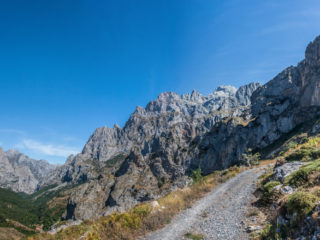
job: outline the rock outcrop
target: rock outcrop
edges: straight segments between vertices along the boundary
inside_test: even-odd
[[[317,37],[313,42],[308,45],[304,60],[299,63],[297,67],[289,67],[263,86],[257,89],[251,96],[251,106],[247,113],[250,115],[250,119],[244,125],[235,118],[231,118],[226,121],[222,121],[216,124],[211,132],[202,137],[198,144],[201,149],[209,149],[199,156],[200,165],[204,166],[209,162],[215,163],[221,166],[226,166],[236,163],[242,158],[242,154],[249,148],[256,149],[262,149],[268,146],[301,124],[320,116],[320,101],[319,97],[320,85],[320,70],[319,51],[320,37]],[[246,115],[242,115],[240,119],[245,119]]]
[[[284,179],[292,173],[298,170],[301,166],[305,165],[305,163],[301,162],[288,162],[290,163],[286,163],[280,166],[275,167],[274,169],[273,178],[275,181],[279,181],[279,182],[283,183]]]
[[[17,192],[24,192],[30,194],[36,191],[43,183],[45,177],[57,167],[56,165],[50,165],[47,161],[43,160],[36,160],[32,159],[16,150],[12,150],[4,151],[0,147],[0,187],[5,188],[9,188]]]

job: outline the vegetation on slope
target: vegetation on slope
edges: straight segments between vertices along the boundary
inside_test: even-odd
[[[36,235],[29,238],[29,240],[60,239],[77,239],[84,235],[86,240],[111,239],[124,239],[131,240],[162,227],[170,222],[175,215],[185,209],[191,207],[194,202],[202,197],[217,185],[236,175],[238,173],[244,168],[239,168],[235,166],[223,171],[217,171],[214,173],[207,176],[201,176],[201,169],[195,170],[192,175],[194,182],[191,186],[172,192],[156,201],[139,205],[127,212],[123,213],[119,213],[117,212],[105,217],[102,217],[94,221],[84,221],[82,224],[68,227],[59,231],[57,234],[53,235],[45,233]]]
[[[303,236],[307,239],[318,239],[320,232],[317,232],[320,226],[320,219],[318,216],[320,209],[319,205],[320,195],[320,135],[311,135],[307,133],[302,133],[292,137],[282,145],[274,158],[277,162],[275,167],[279,167],[287,163],[289,164],[294,161],[305,162],[300,168],[284,178],[283,183],[275,181],[273,169],[261,176],[258,186],[256,194],[258,198],[253,204],[258,212],[255,217],[251,217],[255,223],[264,218],[264,227],[261,231],[259,227],[252,234],[252,239],[296,239]]]
[[[29,235],[33,234],[38,230],[48,230],[50,226],[60,220],[62,215],[65,210],[67,198],[65,192],[68,188],[64,188],[54,191],[50,190],[56,186],[48,186],[33,194],[29,195],[22,193],[17,193],[7,189],[0,188],[0,227],[13,227],[23,233]]]

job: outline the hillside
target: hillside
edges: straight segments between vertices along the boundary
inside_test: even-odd
[[[69,187],[63,186],[59,187],[53,186],[49,186],[31,195],[23,193],[17,193],[11,190],[0,188],[0,227],[13,227],[24,233],[29,235],[42,230],[47,230],[55,223],[61,220],[61,216],[65,211]]]
[[[267,173],[261,176],[255,192],[256,200],[252,202],[252,208],[249,221],[251,225],[252,234],[252,239],[317,239],[320,237],[319,228],[320,224],[318,216],[319,216],[320,184],[319,180],[320,172],[320,124],[317,120],[311,129],[302,128],[293,136],[287,139],[278,150],[273,152],[272,156],[276,162]]]
[[[250,153],[246,155],[246,159],[259,161],[263,167],[258,166],[250,169],[233,167],[225,171],[218,171],[205,177],[195,178],[192,185],[172,192],[168,195],[155,201],[142,204],[124,213],[115,213],[108,216],[99,218],[94,221],[84,221],[81,225],[64,228],[55,235],[42,234],[35,236],[35,239],[77,239],[81,236],[85,236],[89,239],[141,239],[192,239],[292,239],[317,236],[319,221],[317,217],[319,212],[319,187],[320,129],[319,119],[307,122],[292,130],[285,136],[259,153],[268,160],[262,162],[256,153]],[[192,177],[198,176],[194,171]]]

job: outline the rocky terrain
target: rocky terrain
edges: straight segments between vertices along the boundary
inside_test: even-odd
[[[237,89],[231,86],[221,86],[206,97],[195,91],[190,94],[179,95],[172,92],[161,93],[156,100],[149,102],[145,108],[139,106],[131,115],[123,128],[116,125],[112,128],[105,127],[96,129],[80,153],[67,159],[66,163],[53,171],[43,171],[47,176],[45,181],[41,179],[42,174],[30,168],[30,175],[34,176],[21,181],[20,187],[24,181],[29,181],[28,185],[30,189],[19,189],[19,184],[8,184],[5,179],[12,179],[9,160],[4,160],[6,168],[0,176],[5,186],[18,191],[33,192],[39,187],[68,186],[68,201],[63,219],[82,220],[95,218],[116,211],[125,211],[137,204],[158,198],[175,189],[180,188],[189,183],[189,177],[194,169],[200,168],[204,175],[220,169],[225,169],[233,165],[245,164],[251,165],[250,158],[245,158],[243,154],[261,152],[265,158],[275,153],[269,151],[273,145],[288,136],[305,123],[320,118],[320,37],[318,37],[306,48],[305,57],[297,66],[287,68],[266,84],[251,83]],[[1,156],[7,156],[2,151]]]
[[[257,210],[252,211],[250,219],[251,223],[250,229],[252,239],[319,239],[320,235],[320,220],[319,216],[320,212],[320,186],[319,182],[320,170],[320,144],[319,119],[306,131],[299,131],[295,135],[284,142],[280,148],[274,154],[275,165],[265,174],[261,176],[255,192],[256,200],[252,202],[252,206]]]
[[[69,157],[65,165],[58,169],[50,178],[50,183],[82,183],[70,197],[66,218],[80,219],[91,218],[117,210],[123,211],[138,203],[156,198],[171,190],[174,185],[183,185],[185,176],[199,166],[205,175],[217,169],[223,169],[235,164],[244,163],[243,155],[250,147],[255,151],[261,151],[303,123],[319,116],[320,100],[319,96],[320,72],[320,36],[307,46],[304,60],[299,63],[297,67],[289,67],[263,86],[253,83],[243,86],[238,89],[228,86],[219,87],[211,94],[204,96],[195,91],[190,94],[180,96],[172,92],[162,93],[156,100],[149,102],[145,108],[137,107],[123,128],[116,126],[111,129],[106,127],[97,129],[90,138],[80,154]]]
[[[44,182],[44,178],[58,166],[49,164],[46,160],[36,160],[32,159],[16,150],[12,150],[4,151],[0,147],[0,187],[5,188],[9,188],[17,192],[24,192],[30,194],[38,190],[42,186]]]
[[[223,184],[215,189],[204,198],[199,201],[191,208],[186,210],[174,218],[171,223],[161,230],[151,233],[143,239],[148,240],[154,240],[171,239],[173,240],[188,239],[187,234],[199,236],[199,239],[213,239],[211,240],[228,239],[232,240],[237,239],[242,240],[249,239],[249,236],[241,222],[245,221],[245,217],[248,210],[248,205],[251,195],[255,188],[255,182],[257,181],[257,177],[262,174],[264,169],[253,169],[240,173],[239,175]]]
[[[51,183],[55,181],[59,184],[66,182],[75,184],[82,183],[72,195],[69,201],[69,210],[66,214],[67,218],[81,219],[92,218],[110,213],[115,210],[123,211],[138,203],[160,197],[176,186],[183,186],[186,181],[186,175],[199,165],[198,158],[200,151],[198,147],[199,138],[211,130],[216,123],[228,117],[239,118],[241,114],[248,109],[251,94],[261,85],[252,83],[237,89],[230,86],[222,86],[218,88],[211,94],[204,96],[195,91],[190,94],[180,96],[171,92],[160,94],[157,99],[147,104],[146,108],[138,107],[122,129],[117,126],[111,129],[106,127],[97,129],[84,147],[82,153],[75,156],[70,156],[64,166],[58,169],[51,178]],[[205,173],[209,173],[216,169],[222,169],[230,166],[230,162],[220,162],[202,161],[201,168]]]

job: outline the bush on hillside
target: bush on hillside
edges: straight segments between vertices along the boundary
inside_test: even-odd
[[[294,172],[285,179],[285,184],[291,185],[297,187],[301,186],[305,184],[312,184],[309,180],[309,176],[315,172],[320,172],[320,160],[317,160],[302,167],[298,170]]]
[[[263,199],[266,201],[271,201],[271,197],[273,196],[274,190],[275,187],[281,184],[280,182],[276,181],[272,181],[270,182],[269,182],[263,185]]]
[[[200,183],[204,181],[204,176],[202,176],[202,171],[200,167],[198,167],[195,171],[194,169],[191,176],[194,182],[195,183],[199,183],[200,181]]]
[[[289,214],[292,214],[297,213],[299,217],[303,217],[310,213],[313,209],[315,206],[317,199],[317,197],[310,193],[298,191],[299,192],[294,193],[290,195],[286,203],[286,207]]]
[[[260,160],[261,155],[258,152],[253,154],[252,150],[253,149],[249,148],[247,153],[242,154],[242,160],[245,164],[249,166],[254,165],[258,165]]]

